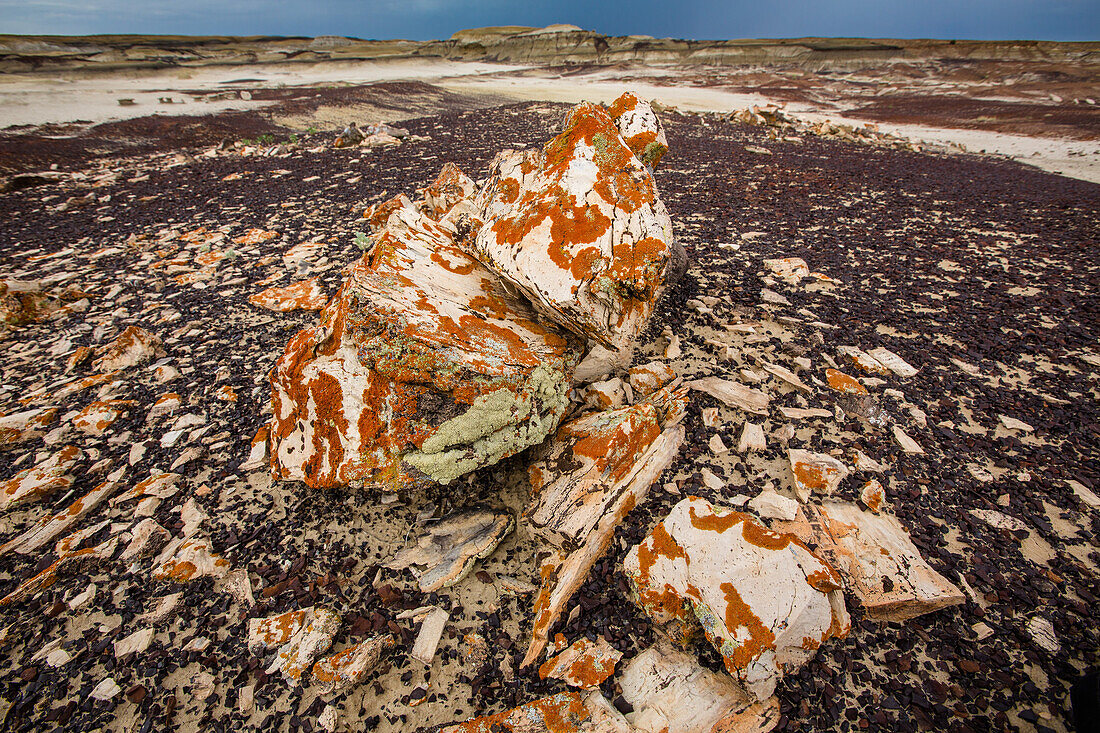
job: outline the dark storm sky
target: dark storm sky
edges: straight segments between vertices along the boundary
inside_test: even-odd
[[[1100,0],[641,0],[632,3],[589,0],[251,0],[0,0],[0,33],[51,34],[137,33],[150,34],[282,35],[344,35],[368,38],[444,39],[457,29],[504,24],[539,26],[555,23],[570,23],[611,35],[646,34],[651,36],[708,39],[798,37],[802,36],[851,37],[1100,40]]]

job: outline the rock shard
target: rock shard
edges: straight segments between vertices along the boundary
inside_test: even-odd
[[[959,589],[929,566],[912,542],[908,533],[893,515],[862,510],[855,503],[828,499],[819,504],[803,506],[804,518],[772,524],[777,530],[793,533],[804,541],[815,543],[818,554],[832,563],[844,579],[846,588],[859,598],[870,618],[877,621],[902,621],[949,606],[963,603],[965,598]]]
[[[417,538],[414,545],[399,552],[386,566],[392,569],[401,569],[411,566],[426,566],[419,574],[419,585],[422,592],[432,592],[455,584],[468,575],[476,560],[488,557],[516,525],[511,513],[499,514],[487,511],[467,511],[444,519],[432,525]]]
[[[828,638],[846,636],[850,628],[838,573],[794,536],[768,530],[747,514],[714,506],[702,498],[690,497],[681,500],[641,543],[628,551],[623,567],[637,602],[656,623],[666,625],[674,639],[686,643],[701,631],[722,655],[727,669],[759,699],[769,698],[780,676],[804,664]]]
[[[673,383],[633,406],[582,416],[562,426],[548,449],[548,458],[529,469],[535,498],[526,513],[532,532],[550,544],[553,553],[541,565],[542,586],[535,600],[535,616],[530,644],[521,666],[531,665],[546,647],[550,629],[614,537],[614,531],[628,512],[645,499],[651,486],[676,459],[686,433],[681,423],[686,407],[687,391]]]
[[[624,698],[634,709],[632,722],[637,733],[766,733],[774,729],[780,718],[778,701],[774,696],[762,701],[754,701],[731,677],[703,668],[697,660],[665,641],[647,649],[629,661],[617,680]]]

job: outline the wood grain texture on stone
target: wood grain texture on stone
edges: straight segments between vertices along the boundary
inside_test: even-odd
[[[965,598],[958,588],[928,565],[897,518],[890,514],[863,510],[852,502],[826,499],[820,505],[803,505],[804,517],[791,522],[776,522],[772,526],[780,531],[793,532],[803,539],[816,545],[818,554],[832,563],[845,581],[845,587],[859,598],[870,618],[879,621],[902,621],[949,606],[963,603]]]

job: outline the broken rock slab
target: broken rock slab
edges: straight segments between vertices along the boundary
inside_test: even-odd
[[[301,310],[321,310],[327,302],[327,296],[318,279],[314,277],[303,281],[296,282],[284,287],[270,287],[249,297],[249,303],[254,306],[277,312],[283,313]]]
[[[328,650],[341,623],[340,617],[336,612],[323,607],[315,606],[305,610],[299,624],[287,624],[298,627],[286,639],[279,648],[272,663],[266,671],[268,675],[280,670],[287,681],[299,682],[303,672],[310,668],[316,658]],[[277,626],[268,630],[273,638],[282,639],[282,629]],[[250,632],[250,644],[253,637]]]
[[[765,393],[745,386],[737,382],[717,377],[706,377],[686,383],[687,388],[708,393],[728,406],[740,409],[753,414],[766,415],[770,397]]]
[[[594,641],[582,638],[572,644],[556,656],[544,663],[539,669],[539,678],[544,679],[550,678],[560,680],[573,687],[584,689],[596,688],[612,675],[623,654],[612,647],[601,635]]]
[[[139,327],[129,326],[115,340],[97,350],[92,367],[96,372],[112,372],[136,366],[162,357],[166,355],[162,342],[157,336]]]
[[[467,576],[477,560],[488,557],[516,525],[511,513],[499,514],[488,511],[466,511],[444,519],[432,525],[416,539],[415,545],[398,553],[386,566],[391,569],[402,569],[412,566],[425,566],[418,574],[419,585],[422,592],[432,592],[455,584]]]
[[[0,417],[0,449],[19,444],[42,437],[56,418],[59,411],[57,408],[37,408]]]
[[[684,441],[685,430],[681,423],[686,409],[687,390],[669,385],[635,406],[584,416],[562,426],[548,450],[547,458],[528,469],[535,499],[525,513],[532,533],[545,541],[552,551],[539,568],[543,583],[534,602],[534,618],[530,645],[520,665],[525,667],[535,662],[548,644],[549,632],[597,560],[606,552],[621,521],[633,508],[644,501],[652,485],[675,460]]]
[[[526,703],[510,710],[478,717],[459,724],[443,727],[439,733],[633,733],[633,729],[596,689],[584,695],[575,691],[559,693],[555,695]]]
[[[449,229],[409,207],[394,210],[371,252],[352,265],[341,290],[323,310],[319,324],[292,337],[271,375],[273,418],[271,424],[272,469],[275,478],[305,481],[311,487],[331,487],[357,481],[393,488],[451,482],[474,469],[494,463],[541,441],[556,427],[569,404],[567,393],[572,369],[580,355],[577,344],[540,324],[529,304],[508,292],[490,270],[455,245],[453,229]]]
[[[647,165],[636,156],[605,108],[586,102],[570,110],[562,132],[541,149],[500,152],[492,163],[488,180],[475,199],[484,223],[471,246],[474,254],[525,294],[545,316],[560,326],[616,350],[629,345],[640,334],[678,262],[687,261],[674,237],[671,222]]]
[[[392,634],[382,634],[355,645],[315,663],[312,668],[312,680],[320,695],[329,695],[348,689],[360,683],[367,674],[377,667],[387,652],[397,644]]]
[[[831,456],[799,449],[788,449],[788,456],[795,492],[801,502],[807,502],[814,493],[829,495],[833,493],[850,471],[844,463]]]
[[[205,576],[223,578],[230,570],[230,562],[212,552],[210,541],[200,538],[178,538],[167,545],[158,557],[152,574],[154,579],[181,582],[189,582]]]
[[[23,554],[31,554],[52,540],[81,519],[89,512],[114,493],[121,487],[120,483],[108,481],[99,485],[94,489],[72,503],[64,510],[54,515],[45,517],[18,536],[0,547],[0,555],[13,551]]]
[[[0,512],[4,512],[25,504],[36,502],[49,496],[60,490],[68,489],[76,479],[71,472],[83,455],[82,451],[74,446],[66,446],[32,467],[21,471],[11,478],[0,483]]]
[[[907,531],[893,515],[862,510],[852,502],[826,499],[819,505],[803,505],[804,516],[792,522],[772,523],[774,529],[793,533],[804,541],[815,543],[818,554],[832,563],[844,579],[846,588],[859,598],[869,618],[878,621],[902,621],[949,606],[964,603],[964,596],[959,589],[930,567],[913,544]]]
[[[631,721],[637,733],[767,733],[775,728],[780,716],[778,700],[774,696],[762,701],[756,701],[728,676],[706,669],[693,657],[665,642],[661,642],[631,659],[617,680],[622,689],[623,698],[635,709]]]
[[[794,536],[770,531],[749,515],[713,505],[699,497],[687,497],[675,505],[669,515],[655,526],[643,542],[629,551],[623,565],[636,602],[657,624],[666,625],[674,639],[687,642],[701,630],[723,657],[726,669],[760,700],[770,697],[779,679],[808,661],[828,638],[846,636],[851,628],[837,572]]]

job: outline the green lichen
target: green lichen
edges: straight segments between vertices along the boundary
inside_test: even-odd
[[[519,390],[499,389],[479,396],[465,413],[445,422],[421,444],[421,449],[404,456],[405,462],[442,484],[447,484],[477,468],[493,464],[545,439],[557,426],[568,404],[566,375],[561,365],[542,364],[533,371],[524,385]]]
[[[641,156],[643,163],[652,169],[656,167],[667,148],[654,140],[646,145]]]

